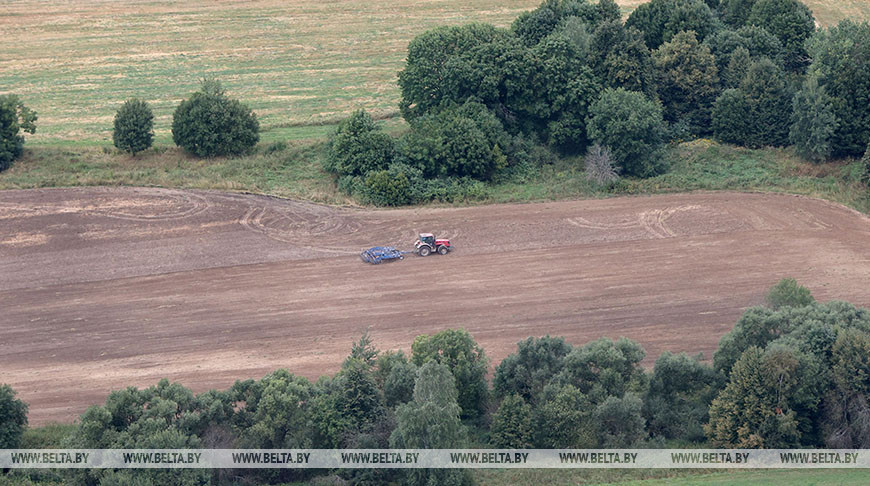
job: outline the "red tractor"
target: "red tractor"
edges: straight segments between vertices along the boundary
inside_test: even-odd
[[[429,255],[433,252],[437,252],[441,255],[445,255],[450,251],[451,247],[450,240],[443,238],[436,239],[434,235],[430,233],[423,233],[419,235],[419,239],[415,243],[415,253],[424,257]]]

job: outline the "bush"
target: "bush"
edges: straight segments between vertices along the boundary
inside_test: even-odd
[[[767,296],[767,303],[771,308],[776,309],[783,307],[800,307],[812,304],[815,300],[807,288],[799,285],[794,278],[785,278],[772,287]]]
[[[335,132],[330,138],[327,148],[324,169],[340,177],[345,176],[364,176],[371,171],[377,171],[386,169],[394,158],[393,140],[390,136],[382,132],[368,113],[363,110],[358,110],[339,124]]]
[[[246,105],[228,97],[218,81],[207,79],[202,82],[201,91],[194,93],[189,99],[182,101],[174,112],[172,126],[173,139],[176,145],[200,157],[229,156],[240,155],[250,152],[259,140],[259,123],[255,115]]]
[[[437,112],[421,116],[411,122],[411,129],[402,140],[401,152],[408,164],[421,170],[425,178],[468,177],[478,180],[489,180],[500,170],[507,166],[508,160],[503,150],[511,145],[511,139],[498,119],[486,106],[470,100],[462,105],[453,105],[443,108]]]
[[[643,94],[619,88],[605,90],[600,99],[595,102],[590,109],[590,117],[587,128],[590,139],[610,148],[622,174],[641,177],[650,177],[663,172],[665,168],[662,158],[665,131],[661,105],[657,102],[647,99]]]
[[[372,171],[368,172],[365,178],[363,193],[366,200],[378,206],[400,206],[416,202],[419,192],[420,177],[410,173],[419,172],[401,164],[394,164],[387,170]]]
[[[120,150],[134,155],[151,147],[153,139],[153,113],[147,102],[137,99],[131,99],[124,103],[117,113],[114,119],[113,140],[114,146]]]
[[[8,384],[0,385],[0,449],[13,449],[18,447],[22,435],[27,424],[27,416],[28,406],[22,400],[14,398],[16,393]]]
[[[0,171],[7,169],[15,159],[21,155],[25,139],[19,132],[35,133],[36,127],[35,122],[37,118],[36,113],[25,106],[16,95],[0,95]]]

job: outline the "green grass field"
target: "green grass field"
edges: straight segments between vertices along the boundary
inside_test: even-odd
[[[32,145],[110,146],[112,118],[123,101],[134,96],[147,100],[155,111],[157,144],[170,144],[171,115],[177,103],[198,88],[198,79],[209,74],[221,78],[232,96],[240,98],[255,110],[261,121],[264,141],[322,139],[336,122],[359,107],[399,125],[396,73],[402,68],[408,42],[419,33],[436,26],[481,21],[507,27],[521,12],[538,6],[540,0],[392,0],[388,2],[293,0],[214,1],[194,0],[179,2],[148,0],[6,0],[0,8],[0,93],[17,93],[39,114],[38,132],[27,141]],[[870,18],[870,2],[863,0],[806,0],[823,26],[845,18]],[[621,4],[626,15],[642,0],[624,0]]]

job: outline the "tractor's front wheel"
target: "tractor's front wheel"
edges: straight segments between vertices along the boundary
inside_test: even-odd
[[[445,255],[448,253],[449,249],[445,246],[440,246],[437,250],[440,255]]]
[[[423,257],[429,256],[428,255],[431,253],[431,249],[429,247],[425,246],[424,246],[420,248],[418,254]]]

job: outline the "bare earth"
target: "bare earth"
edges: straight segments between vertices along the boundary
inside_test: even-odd
[[[363,330],[368,327],[379,349],[408,349],[415,336],[452,327],[467,327],[496,364],[528,336],[559,335],[578,345],[600,337],[626,336],[644,344],[649,366],[664,349],[709,355],[746,307],[762,303],[765,291],[781,277],[794,276],[821,300],[839,299],[870,306],[870,219],[841,206],[803,197],[763,194],[707,193],[465,208],[386,210],[339,209],[257,196],[213,192],[128,188],[81,188],[0,192],[0,383],[10,383],[29,404],[31,424],[74,420],[88,405],[102,403],[109,391],[131,385],[148,387],[165,376],[198,390],[228,387],[235,379],[258,378],[280,366],[310,378],[335,371]],[[364,265],[356,255],[364,247],[389,244],[409,250],[416,234],[424,230],[452,238],[456,250],[447,256],[416,257],[378,266]]]

